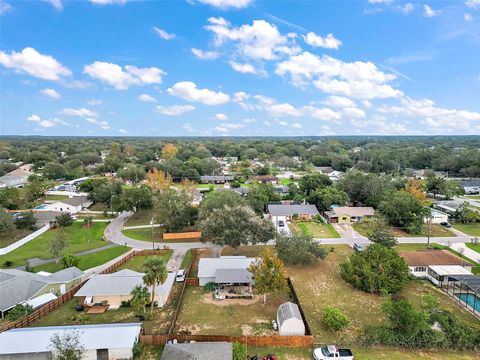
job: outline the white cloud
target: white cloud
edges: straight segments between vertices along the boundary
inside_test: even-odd
[[[70,70],[63,65],[50,55],[43,55],[36,50],[30,47],[26,47],[20,52],[11,51],[10,55],[0,50],[0,64],[8,68],[13,69],[18,72],[26,73],[35,77],[47,80],[57,81],[64,77],[69,76],[72,74]]]
[[[100,121],[94,118],[85,118],[86,121],[90,123],[92,123],[99,126],[101,129],[106,130],[110,129],[110,127],[107,121]]]
[[[200,49],[196,48],[191,48],[192,53],[198,58],[202,60],[211,60],[215,59],[219,57],[219,53],[215,51],[204,51]]]
[[[272,126],[272,123],[271,122],[267,120],[268,121],[264,121],[264,125],[268,126],[268,127]]]
[[[399,11],[404,14],[408,14],[412,12],[415,8],[415,6],[411,3],[406,3],[404,4],[399,6]]]
[[[401,91],[397,90],[386,84],[390,81],[396,78],[396,74],[390,74],[382,72],[373,62],[354,61],[356,62],[345,62],[329,56],[318,56],[308,52],[304,52],[298,55],[292,56],[287,60],[278,63],[275,71],[278,75],[283,76],[289,75],[293,84],[297,86],[304,86],[310,82],[319,89],[327,93],[341,95],[349,97],[365,99],[396,97],[402,95]]]
[[[233,130],[241,128],[245,127],[243,126],[245,125],[238,123],[227,123],[214,127],[216,128],[212,129],[218,132],[222,132],[224,133],[230,131],[228,130]]]
[[[0,15],[3,15],[13,10],[13,8],[9,3],[2,1],[0,1]]]
[[[139,68],[131,65],[127,65],[123,68],[117,64],[105,62],[97,61],[84,67],[84,72],[93,78],[97,79],[110,85],[119,90],[125,90],[134,85],[158,84],[162,82],[162,75],[166,74],[164,71],[156,67],[144,68]]]
[[[118,129],[119,133],[123,134],[127,134],[128,132],[128,131],[122,128]]]
[[[191,124],[189,123],[185,123],[182,125],[182,129],[188,132],[193,132],[194,130]]]
[[[464,13],[464,20],[467,22],[471,22],[473,20],[473,16],[472,15],[468,13]]]
[[[214,115],[216,120],[225,121],[228,119],[228,116],[222,113],[218,113]]]
[[[60,124],[61,125],[68,126],[72,126],[68,123],[56,118],[52,119],[42,119],[40,116],[36,115],[32,115],[28,117],[27,116],[27,120],[31,122],[35,123],[39,126],[45,128],[50,128]]]
[[[424,11],[424,15],[427,17],[433,17],[438,16],[441,12],[440,10],[436,10],[432,9],[429,5],[424,5],[423,9]]]
[[[209,24],[205,28],[215,34],[214,42],[217,47],[230,43],[234,43],[236,50],[238,56],[256,60],[272,60],[277,58],[279,54],[285,54],[289,55],[297,53],[301,50],[294,44],[294,39],[281,35],[276,26],[264,20],[254,20],[252,25],[246,24],[239,27],[232,26],[228,21],[223,18],[215,18],[213,17],[208,19]]]
[[[341,119],[341,114],[332,110],[329,108],[318,108],[310,105],[297,108],[292,105],[288,103],[277,103],[264,106],[264,109],[273,117],[282,117],[286,116],[291,117],[309,117],[314,118],[319,120],[330,121],[336,122]]]
[[[336,107],[355,107],[356,105],[354,101],[346,97],[338,96],[330,96],[321,102],[323,103],[323,104]]]
[[[126,0],[90,0],[90,2],[91,2],[98,5],[105,5],[116,4],[120,4],[122,5],[126,3],[128,1]]]
[[[246,118],[242,120],[243,122],[248,124],[249,123],[255,123],[257,120],[253,118]]]
[[[41,90],[40,89],[40,94],[41,93],[47,96],[52,98],[57,99],[61,98],[61,95],[55,90],[50,88],[46,88]]]
[[[263,70],[258,70],[252,65],[248,63],[241,64],[237,62],[233,61],[230,61],[229,63],[233,70],[234,70],[241,73],[253,74],[266,75],[266,72]]]
[[[290,125],[292,128],[299,129],[303,127],[300,123],[299,123],[293,123]]]
[[[469,0],[465,1],[466,6],[470,7],[471,8],[475,8],[480,7],[480,0]]]
[[[345,117],[356,118],[364,118],[367,116],[366,115],[365,111],[359,108],[353,107],[347,107],[342,109],[342,113]]]
[[[178,82],[166,91],[171,95],[181,98],[185,100],[190,101],[200,102],[207,105],[217,105],[227,103],[230,99],[229,95],[222,92],[217,92],[207,89],[198,89],[196,83],[188,81],[184,81],[182,82]]]
[[[155,98],[150,95],[146,94],[142,94],[138,96],[138,98],[140,101],[149,102],[155,102],[156,100]]]
[[[168,33],[168,32],[156,26],[152,28],[155,33],[160,37],[165,40],[170,40],[175,38],[176,36],[176,35],[172,33]]]
[[[249,99],[250,97],[250,95],[245,92],[241,91],[239,92],[235,92],[233,95],[232,101],[238,103],[238,102],[242,102]]]
[[[313,32],[310,32],[306,34],[308,35],[302,35],[303,38],[306,43],[310,45],[315,47],[319,47],[331,49],[339,49],[343,42],[337,39],[330,33],[325,37],[318,35]]]
[[[213,6],[214,7],[219,8],[223,10],[232,8],[235,9],[239,9],[248,7],[253,1],[254,0],[197,0],[201,3]]]
[[[91,100],[87,100],[87,104],[91,106],[97,106],[102,104],[102,100],[98,99],[89,99]]]
[[[55,9],[60,11],[63,10],[63,5],[61,0],[43,0],[51,4]]]
[[[156,107],[157,112],[158,112],[164,115],[173,116],[177,116],[195,110],[195,107],[191,105],[175,105],[167,107],[161,106],[160,105]]]
[[[87,117],[98,117],[98,113],[95,112],[86,108],[81,108],[77,109],[71,108],[64,108],[61,113],[64,115],[70,116]]]

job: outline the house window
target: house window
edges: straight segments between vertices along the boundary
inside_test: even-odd
[[[424,266],[417,266],[419,267],[415,267],[414,270],[416,272],[426,272],[426,267]]]
[[[347,217],[342,217],[342,220],[345,221],[347,220]]]
[[[97,360],[109,360],[109,353],[108,349],[97,349]]]
[[[429,268],[428,270],[428,274],[432,277],[437,280],[439,280],[439,275],[435,272]]]

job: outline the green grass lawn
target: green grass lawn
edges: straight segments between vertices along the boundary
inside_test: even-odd
[[[144,265],[146,261],[150,256],[135,256],[129,260],[119,268],[115,271],[119,271],[124,269],[128,269],[139,272],[145,272],[145,270]],[[162,250],[163,254],[161,256],[159,255],[165,263],[166,264],[170,258],[173,253],[173,250]]]
[[[453,227],[458,230],[468,235],[475,236],[480,236],[480,222],[475,222],[477,223],[473,223],[467,224],[457,223],[453,224]]]
[[[107,223],[93,223],[91,227],[86,229],[81,222],[76,222],[65,229],[69,240],[69,245],[63,252],[64,254],[73,253],[104,246],[110,243],[101,239]],[[0,257],[0,267],[4,267],[4,264],[7,260],[13,262],[12,267],[18,267],[26,264],[26,260],[31,258],[38,257],[44,259],[49,259],[53,257],[48,252],[46,244],[51,239],[55,237],[57,233],[62,230],[58,229],[51,229],[38,237],[17,249],[7,254]]]
[[[152,229],[150,226],[149,228],[133,229],[127,229],[122,231],[124,235],[133,239],[149,242],[153,242],[172,243],[194,242],[198,242],[199,238],[185,239],[163,240],[163,229],[159,227],[153,227],[153,239],[152,236]]]
[[[114,259],[123,254],[129,251],[131,248],[121,245],[99,251],[95,253],[84,255],[79,256],[80,261],[77,267],[81,270],[85,270],[99,266],[109,261]],[[36,272],[40,271],[55,272],[61,270],[62,268],[60,264],[53,263],[49,263],[44,265],[38,266],[33,269]]]
[[[131,226],[146,225],[150,225],[154,211],[153,209],[147,209],[145,210],[140,210],[136,213],[133,214],[127,221],[124,226]],[[153,222],[156,222],[155,218]]]
[[[470,243],[466,243],[466,246],[471,249],[479,253],[480,253],[480,244],[474,245],[476,244]]]
[[[289,184],[294,183],[298,183],[298,181],[287,178],[281,178],[280,180],[279,178],[279,183],[282,185],[288,186]]]
[[[0,248],[3,248],[8,246],[14,243],[28,235],[32,233],[33,231],[34,230],[20,229],[14,229],[14,230],[4,233],[1,234],[0,239]]]
[[[297,232],[301,232],[307,236],[311,236],[315,238],[340,238],[340,236],[336,230],[335,230],[331,224],[324,224],[316,222],[310,221],[312,222],[293,222],[288,225],[293,231]]]
[[[431,226],[431,230],[430,237],[453,237],[456,235],[448,229],[440,225],[435,224]],[[397,227],[389,226],[396,237],[424,237],[428,235],[428,230],[427,225],[424,225],[421,234],[414,235],[407,232]],[[371,228],[371,224],[367,222],[361,222],[363,223],[354,224],[352,225],[355,230],[360,234],[367,237],[372,230]]]
[[[95,203],[89,207],[89,210],[94,211],[102,211],[106,210],[107,212],[111,210],[111,208],[106,205],[108,204],[102,203]]]

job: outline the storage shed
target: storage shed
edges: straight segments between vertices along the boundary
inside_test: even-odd
[[[298,305],[290,302],[287,302],[280,305],[277,311],[277,320],[279,335],[282,336],[305,336],[305,327]]]

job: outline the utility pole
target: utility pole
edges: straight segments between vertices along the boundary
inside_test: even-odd
[[[154,229],[153,231],[154,227],[153,226],[154,222],[154,218],[152,216],[151,220],[150,225],[151,223],[151,228],[152,244],[152,249],[154,252],[155,248],[154,235]]]
[[[427,248],[430,248],[430,243],[431,229],[432,221],[432,217],[431,213],[428,217],[428,221],[427,222],[428,226],[427,235]]]

